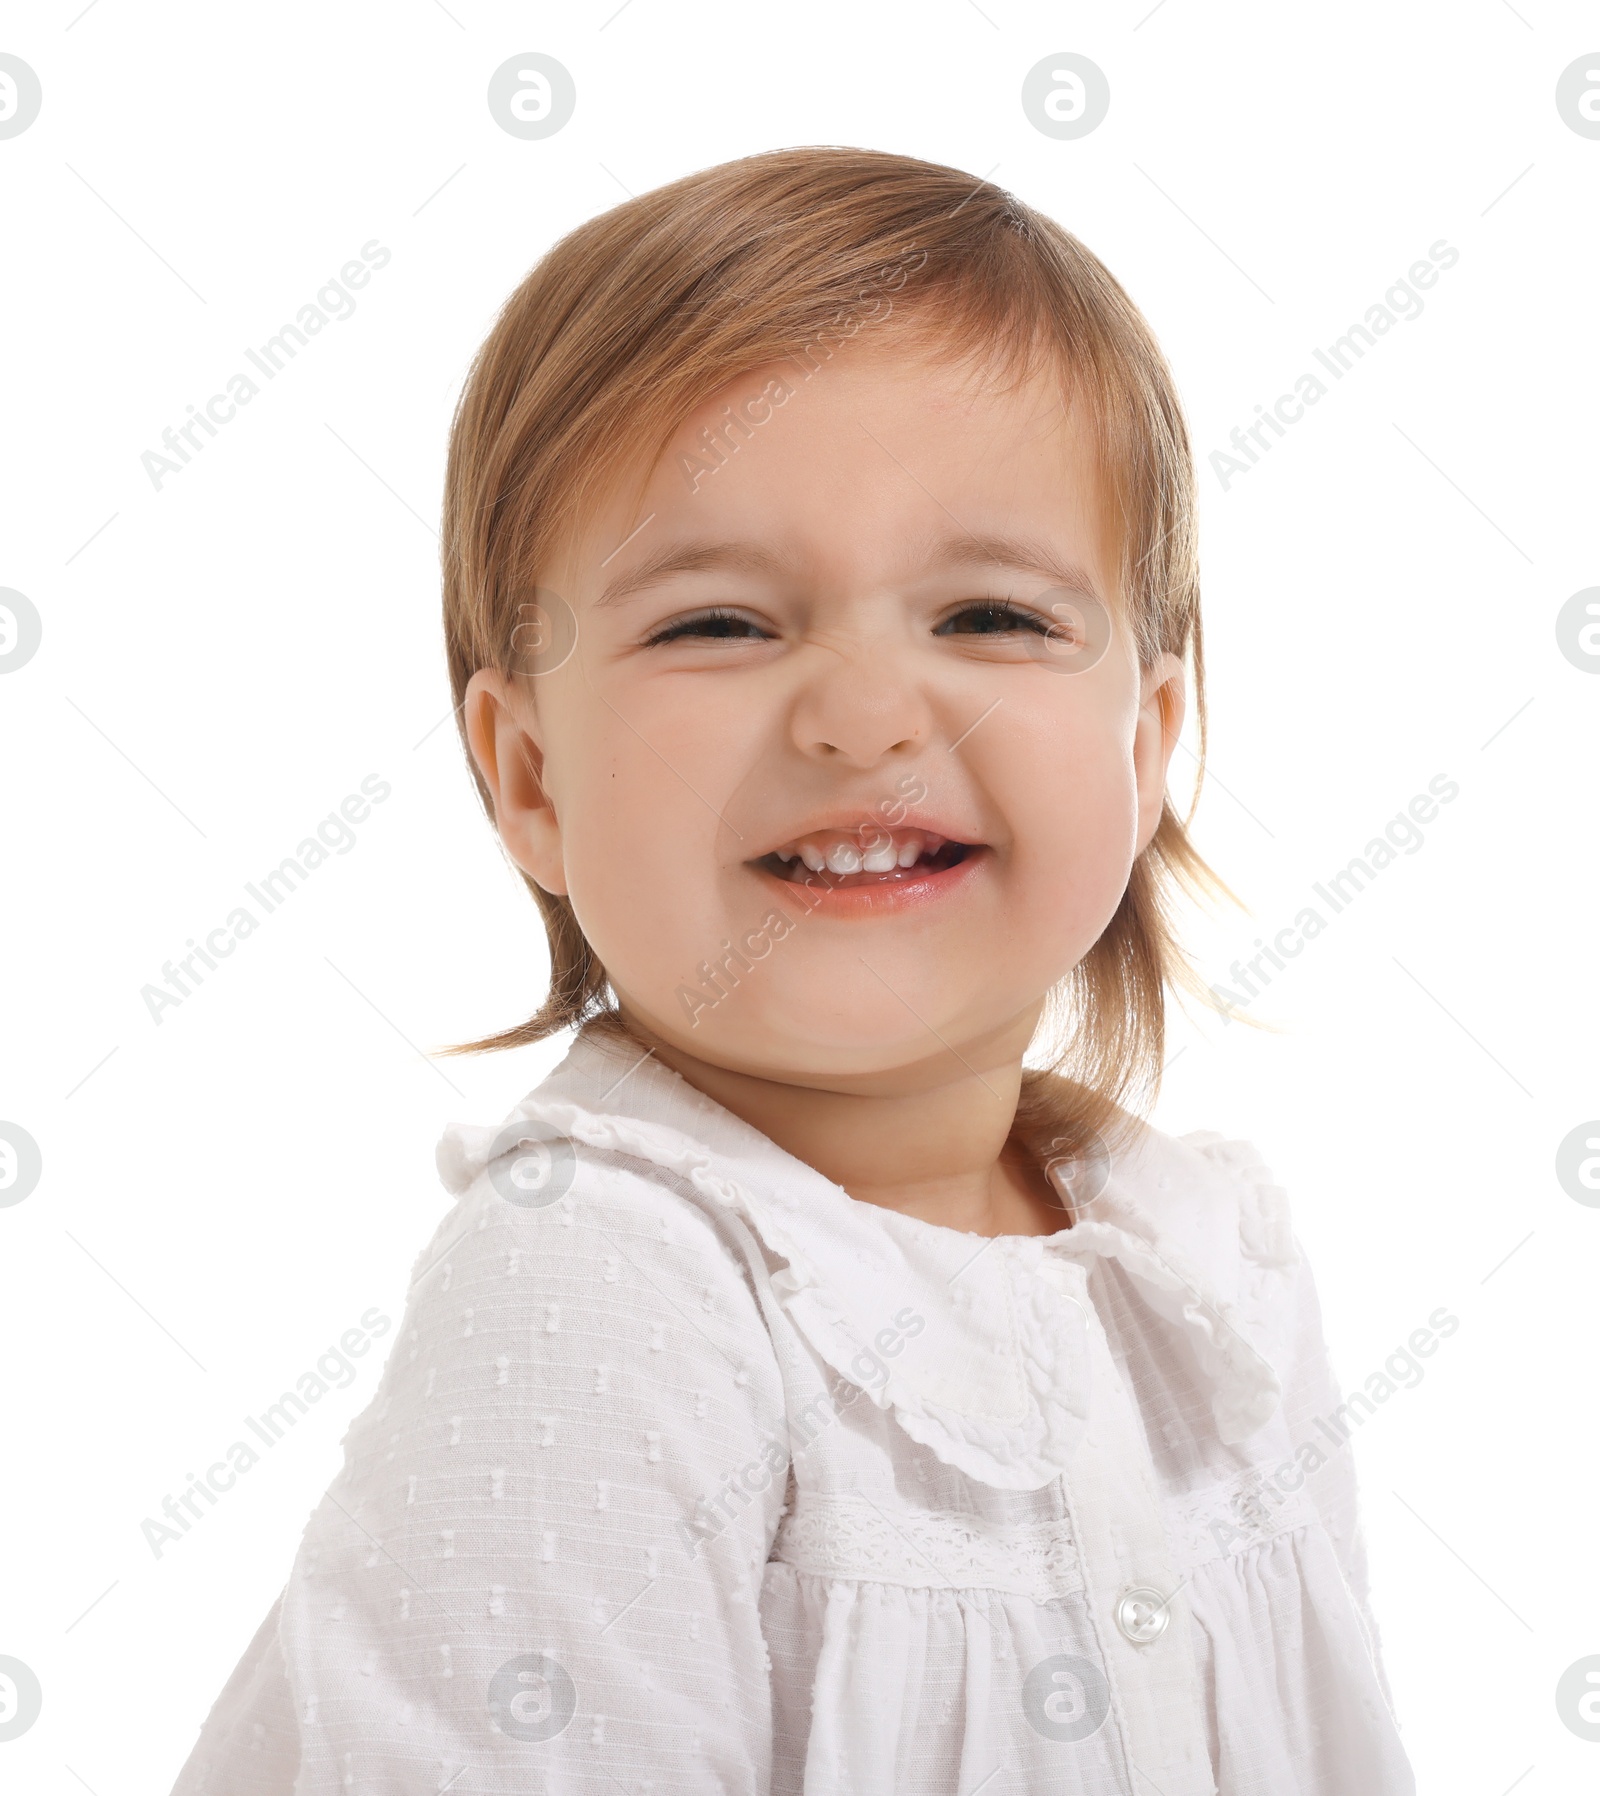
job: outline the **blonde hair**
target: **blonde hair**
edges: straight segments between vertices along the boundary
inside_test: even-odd
[[[789,356],[810,363],[879,314],[887,292],[901,332],[959,358],[992,359],[1024,376],[1044,355],[1060,370],[1069,399],[1082,402],[1097,437],[1107,499],[1120,537],[1123,608],[1143,666],[1167,651],[1188,662],[1203,766],[1205,709],[1192,455],[1172,376],[1148,325],[1104,264],[1054,221],[971,174],[897,154],[828,145],[763,153],[704,170],[628,201],[574,229],[544,255],[508,300],[474,361],[452,424],[442,513],[444,628],[459,730],[466,684],[480,667],[519,675],[518,607],[534,595],[536,574],[626,465],[652,464],[687,414],[735,376]],[[1169,799],[1109,926],[1046,1007],[1054,1068],[1067,1079],[1028,1074],[1017,1129],[1054,1126],[1078,1143],[1115,1125],[1123,1102],[1154,1097],[1163,1059],[1165,986],[1207,992],[1175,938],[1172,907],[1177,887],[1230,893],[1197,853]],[[444,1051],[468,1054],[524,1045],[616,1010],[606,975],[567,901],[523,874],[548,931],[550,991],[527,1022]],[[491,822],[494,801],[469,752],[469,763]]]

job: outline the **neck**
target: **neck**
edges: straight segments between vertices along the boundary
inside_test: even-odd
[[[621,1012],[630,1032],[693,1086],[858,1199],[943,1227],[984,1235],[1052,1233],[1068,1225],[1059,1200],[1031,1157],[1011,1138],[1023,1072],[1022,1059],[1037,1018],[1018,1018],[995,1033],[890,1071],[820,1081],[821,1075],[731,1068],[694,1055],[650,1030],[624,1002]]]

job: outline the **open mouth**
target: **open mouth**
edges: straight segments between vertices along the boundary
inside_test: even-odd
[[[853,831],[824,831],[792,841],[750,863],[784,882],[833,889],[904,884],[952,869],[981,848],[981,844],[965,844],[924,830],[871,828]]]

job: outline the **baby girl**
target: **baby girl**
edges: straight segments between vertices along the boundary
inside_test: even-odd
[[[552,972],[532,1019],[459,1052],[574,1035],[564,1061],[497,1126],[452,1126],[437,1158],[454,1206],[420,1256],[390,1361],[273,1607],[214,1709],[177,1788],[181,1796],[551,1792],[1400,1796],[1414,1789],[1377,1655],[1349,1456],[1311,1423],[1339,1401],[1284,1194],[1246,1143],[1151,1128],[1168,987],[1203,988],[1174,938],[1175,897],[1217,885],[1165,789],[1187,705],[1204,721],[1192,457],[1172,378],[1146,323],[1108,270],[1060,226],[983,180],[898,155],[828,147],[759,154],[630,200],[558,242],[511,297],[474,364],[452,429],[445,508],[445,622],[457,711],[484,805],[544,917]]]

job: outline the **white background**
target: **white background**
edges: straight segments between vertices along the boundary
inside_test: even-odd
[[[1255,1005],[1281,1032],[1177,1021],[1158,1123],[1253,1138],[1288,1189],[1321,1282],[1337,1370],[1353,1389],[1442,1304],[1461,1328],[1356,1437],[1378,1610],[1404,1736],[1428,1796],[1591,1791],[1600,1757],[1556,1716],[1557,1677],[1600,1646],[1594,1397],[1600,1218],[1556,1183],[1557,1143],[1600,1111],[1594,1044],[1596,678],[1560,656],[1553,619],[1569,594],[1594,584],[1598,142],[1566,128],[1553,102],[1559,72],[1600,43],[1597,8],[1545,0],[1293,7],[1208,0],[771,5],[585,0],[561,10],[462,0],[288,8],[66,0],[9,7],[0,44],[39,72],[44,110],[0,150],[5,368],[1,584],[27,593],[45,620],[39,655],[0,683],[5,915],[0,1111],[41,1143],[41,1185],[0,1217],[0,1387],[5,1399],[0,1649],[38,1672],[45,1712],[0,1758],[8,1789],[138,1796],[167,1791],[206,1711],[273,1598],[382,1358],[375,1353],[158,1561],[139,1527],[373,1304],[398,1319],[409,1268],[446,1205],[431,1156],[447,1120],[498,1121],[560,1051],[431,1063],[424,1051],[522,1019],[542,994],[543,933],[478,808],[447,711],[435,537],[448,416],[471,355],[508,292],[554,238],[632,192],[758,148],[832,141],[898,150],[989,175],[1078,234],[1127,285],[1171,356],[1198,448],[1215,741],[1198,837],[1255,914],[1195,919],[1189,939],[1214,980],[1442,773],[1461,794]],[[158,1027],[139,994],[372,772],[394,789],[337,856]],[[1460,262],[1259,464],[1225,491],[1205,462],[1441,238]],[[393,258],[335,323],[158,492],[139,461],[374,237]],[[518,141],[486,109],[490,72],[528,49],[556,56],[577,81],[576,116],[548,141]],[[1020,109],[1025,72],[1066,49],[1096,60],[1111,82],[1110,116],[1084,140],[1047,139]]]

